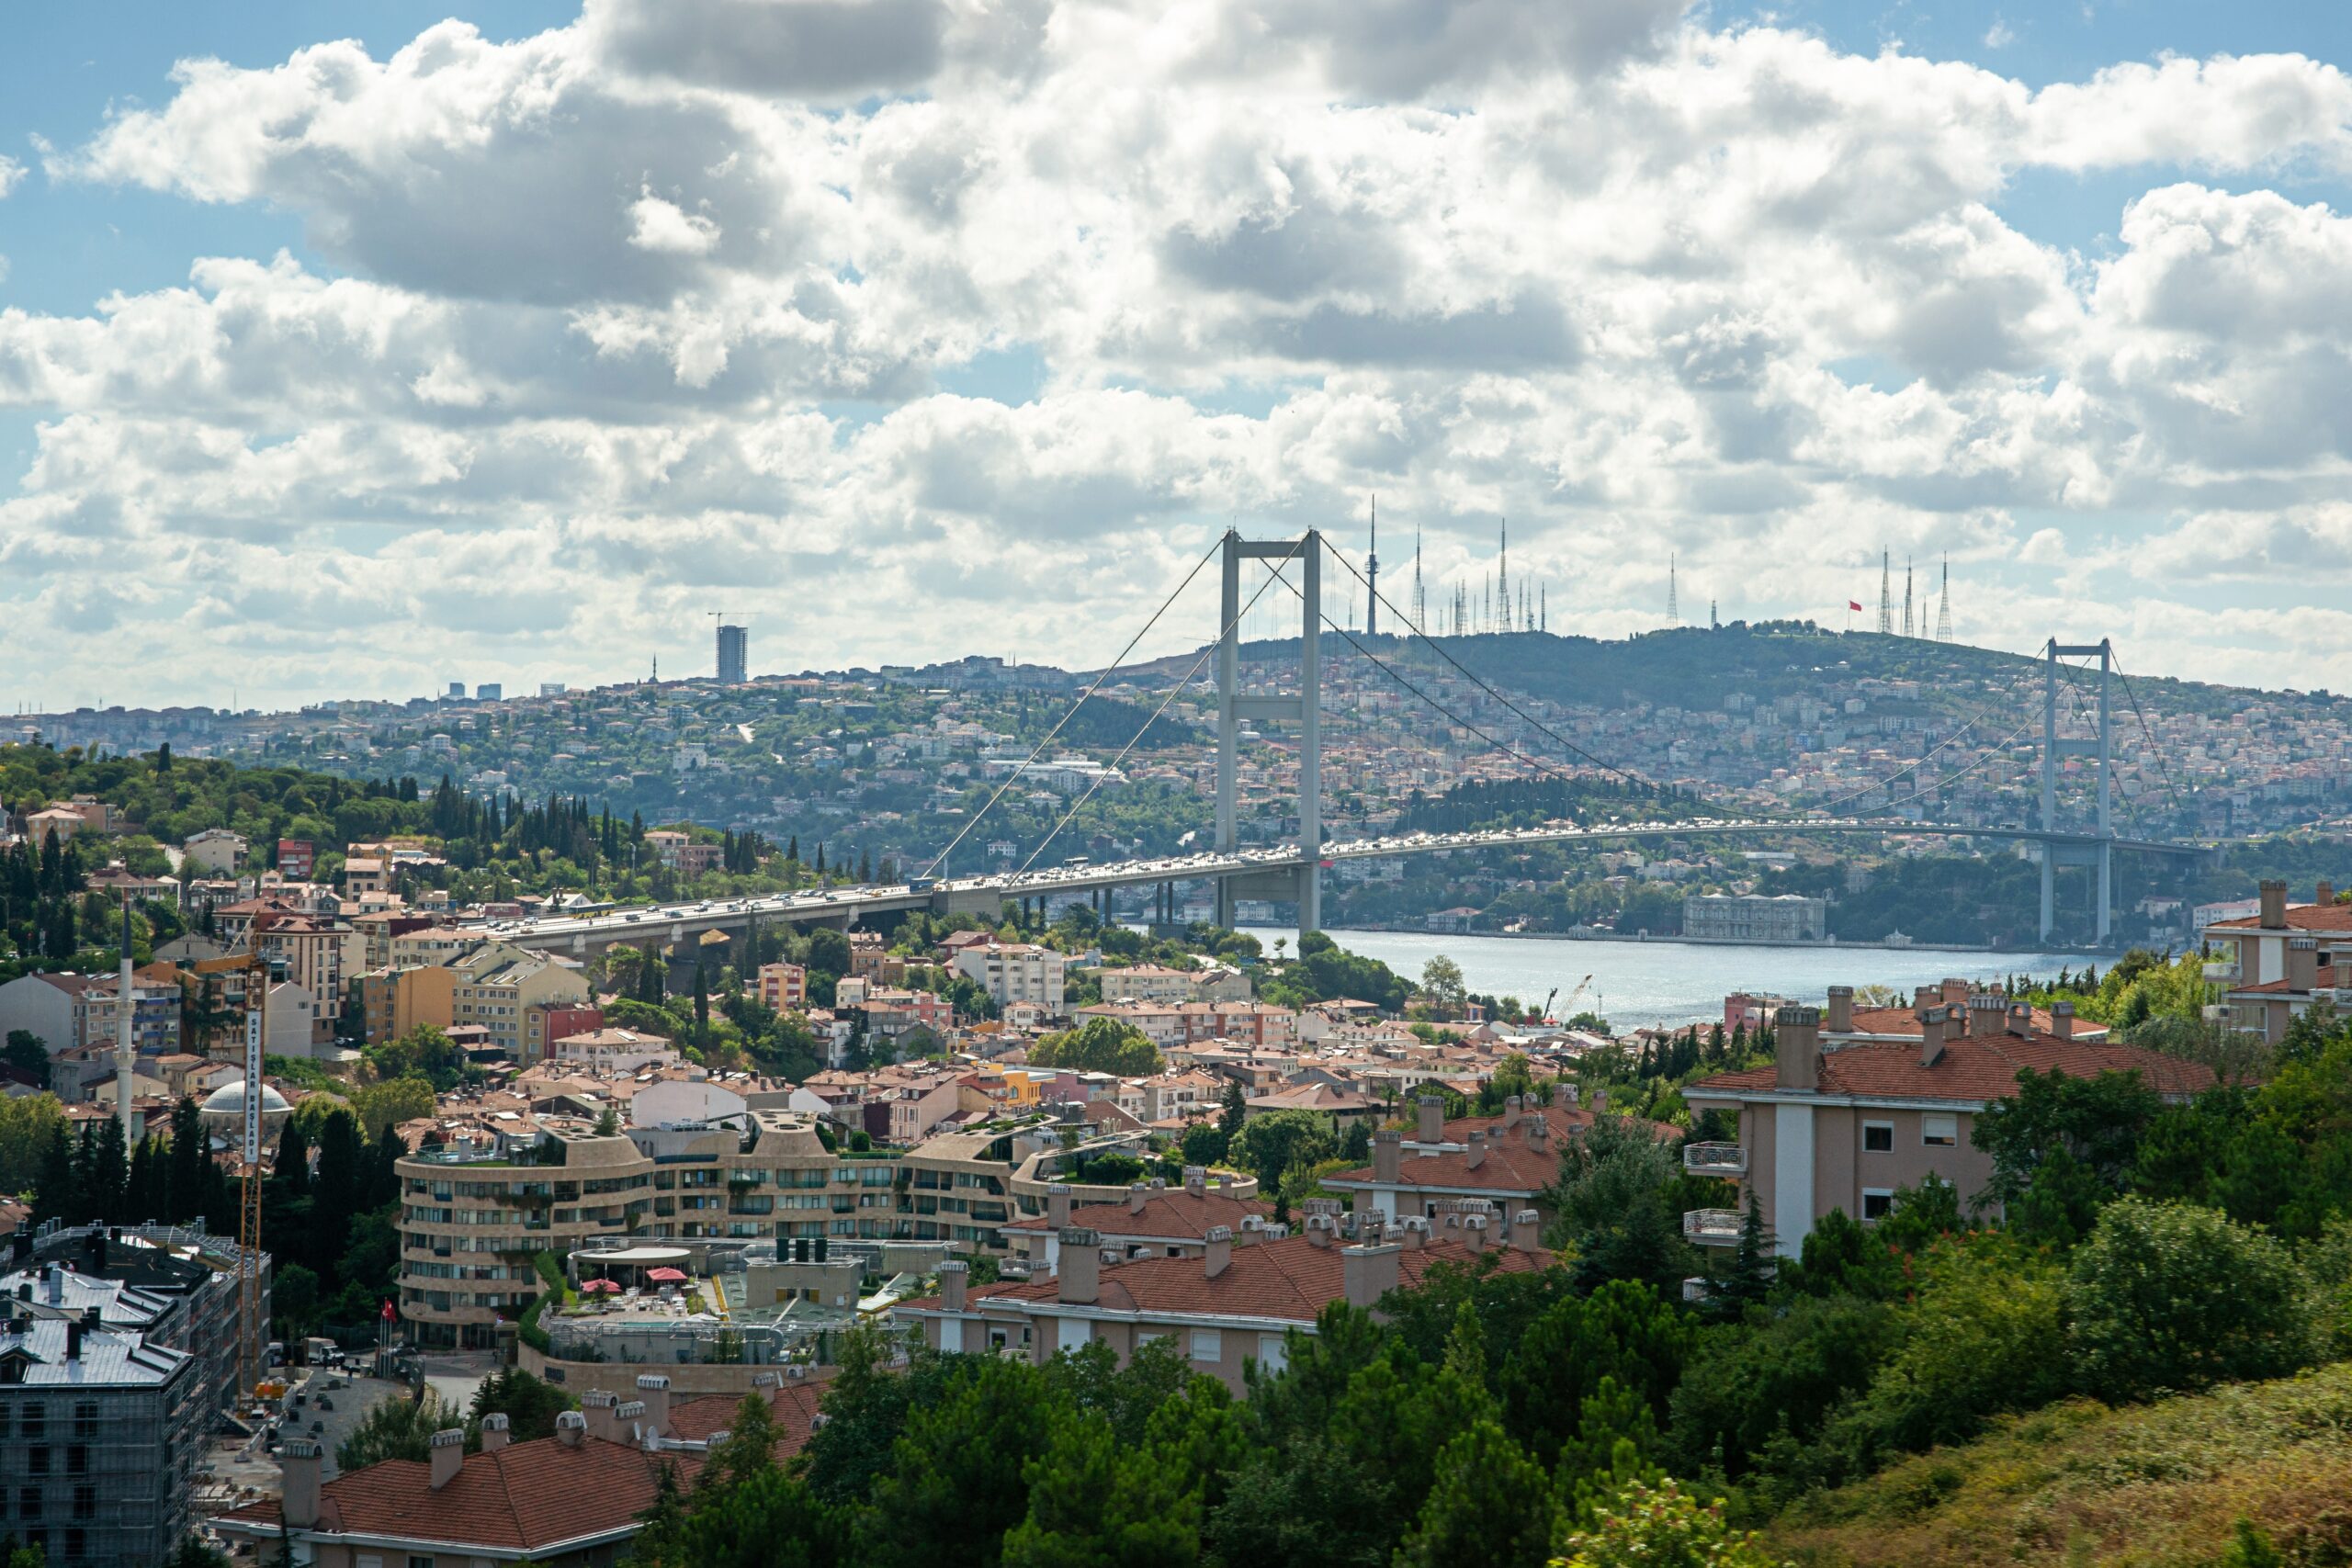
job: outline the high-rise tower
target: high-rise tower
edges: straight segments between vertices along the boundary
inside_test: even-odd
[[[721,684],[742,684],[748,680],[748,629],[742,626],[721,624],[717,628],[717,678]]]
[[[1936,634],[1936,639],[1940,642],[1951,641],[1951,633],[1949,588],[1949,562],[1948,555],[1944,558],[1942,568],[1942,585]]]

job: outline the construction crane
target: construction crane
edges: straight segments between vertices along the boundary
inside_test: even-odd
[[[1570,992],[1563,1008],[1563,1011],[1572,1009],[1592,984],[1593,975],[1588,973]],[[1555,1016],[1552,1011],[1550,998],[1546,998],[1545,1016],[1550,1019]],[[1558,993],[1556,986],[1551,994],[1555,997]]]
[[[263,1372],[261,1349],[265,1340],[259,1273],[262,1247],[262,1190],[263,1072],[266,1043],[266,1015],[273,966],[259,946],[260,930],[248,930],[246,955],[198,963],[196,973],[209,985],[217,977],[224,987],[230,975],[243,975],[243,1094],[235,1172],[240,1183],[239,1258],[239,1385],[243,1397],[252,1398]]]

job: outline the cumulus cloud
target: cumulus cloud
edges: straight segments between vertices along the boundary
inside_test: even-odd
[[[1421,529],[1430,578],[1476,577],[1506,515],[1518,567],[1574,585],[1580,626],[1618,632],[1655,622],[1666,551],[1730,614],[1830,615],[1885,550],[1951,558],[1985,588],[1963,631],[2020,647],[2099,574],[2303,586],[2348,557],[2335,507],[2352,448],[2352,220],[2260,187],[2268,171],[2345,168],[2352,86],[2334,65],[2294,55],[2129,63],[2037,89],[1967,62],[1856,54],[1778,26],[1715,28],[1679,0],[593,0],[574,24],[504,43],[447,21],[377,58],[355,41],[322,41],[257,67],[191,60],[69,147],[40,149],[50,177],[292,211],[325,267],[280,257],[192,257],[187,280],[56,314],[0,311],[0,406],[37,415],[36,451],[0,509],[0,657],[73,646],[96,669],[200,671],[161,653],[177,629],[279,613],[310,637],[259,631],[246,682],[314,698],[321,667],[413,685],[439,675],[417,641],[479,660],[528,660],[548,680],[635,672],[717,585],[759,614],[769,658],[797,665],[995,650],[1083,662],[1103,619],[1145,607],[1235,513],[1266,532],[1361,516],[1365,491]],[[2001,216],[2010,182],[2032,168],[2148,171],[2103,257],[2069,254]],[[137,603],[62,586],[128,548],[156,568]],[[2165,657],[2215,658],[2230,634],[2199,621]],[[1003,400],[972,394],[1001,363],[1035,367]],[[520,580],[543,585],[527,616],[500,610]]]
[[[6,198],[24,178],[28,171],[22,162],[5,154],[0,154],[0,198]]]

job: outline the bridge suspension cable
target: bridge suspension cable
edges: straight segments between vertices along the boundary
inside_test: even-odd
[[[1148,634],[1219,550],[1221,537],[1199,559],[1114,660],[1105,665],[1041,740],[1020,767],[1014,770],[923,871],[925,877],[933,874],[1046,750],[1073,717]]]
[[[1111,771],[1117,769],[1180,694],[1189,687],[1207,660],[1217,651],[1227,634],[1245,618],[1280,576],[1279,565],[1295,558],[1307,540],[1303,536],[1286,555],[1269,564],[1269,574],[1234,616],[1204,648],[1183,675],[1171,686],[1132,739],[1123,747],[1102,774],[1098,775],[1041,840],[1015,874],[1025,874],[1102,784]]]
[[[2158,745],[2139,705],[2134,685],[2110,648],[2109,659],[2123,687],[2151,755],[2156,760],[2160,774],[2177,811],[2185,808],[2170,772],[2164,749]]]

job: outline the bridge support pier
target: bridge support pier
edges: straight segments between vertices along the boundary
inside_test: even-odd
[[[1321,919],[1318,868],[1322,832],[1320,785],[1320,534],[1311,529],[1297,541],[1246,541],[1230,530],[1223,540],[1219,639],[1216,663],[1218,707],[1215,850],[1228,855],[1238,850],[1238,734],[1243,720],[1290,720],[1299,728],[1298,809],[1302,861],[1293,887],[1301,930],[1319,929]],[[1300,686],[1297,697],[1269,695],[1244,697],[1238,693],[1238,652],[1242,562],[1252,558],[1269,561],[1273,571],[1295,564],[1295,587],[1301,599]],[[1231,928],[1238,898],[1254,896],[1235,886],[1236,877],[1216,879],[1216,923]]]
[[[2060,645],[2053,637],[2046,644],[2040,801],[2041,827],[2045,833],[2056,832],[2056,782],[2062,756],[2092,754],[2098,759],[2097,844],[2090,856],[2096,877],[2095,942],[2103,947],[2109,940],[2112,924],[2112,769],[2110,688],[2113,666],[2111,639],[2103,639],[2096,645]],[[2100,660],[2096,740],[2060,739],[2057,735],[2057,694],[2061,658],[2095,656]],[[2057,845],[2047,838],[2042,841],[2040,877],[2039,935],[2046,944],[2054,929]]]

